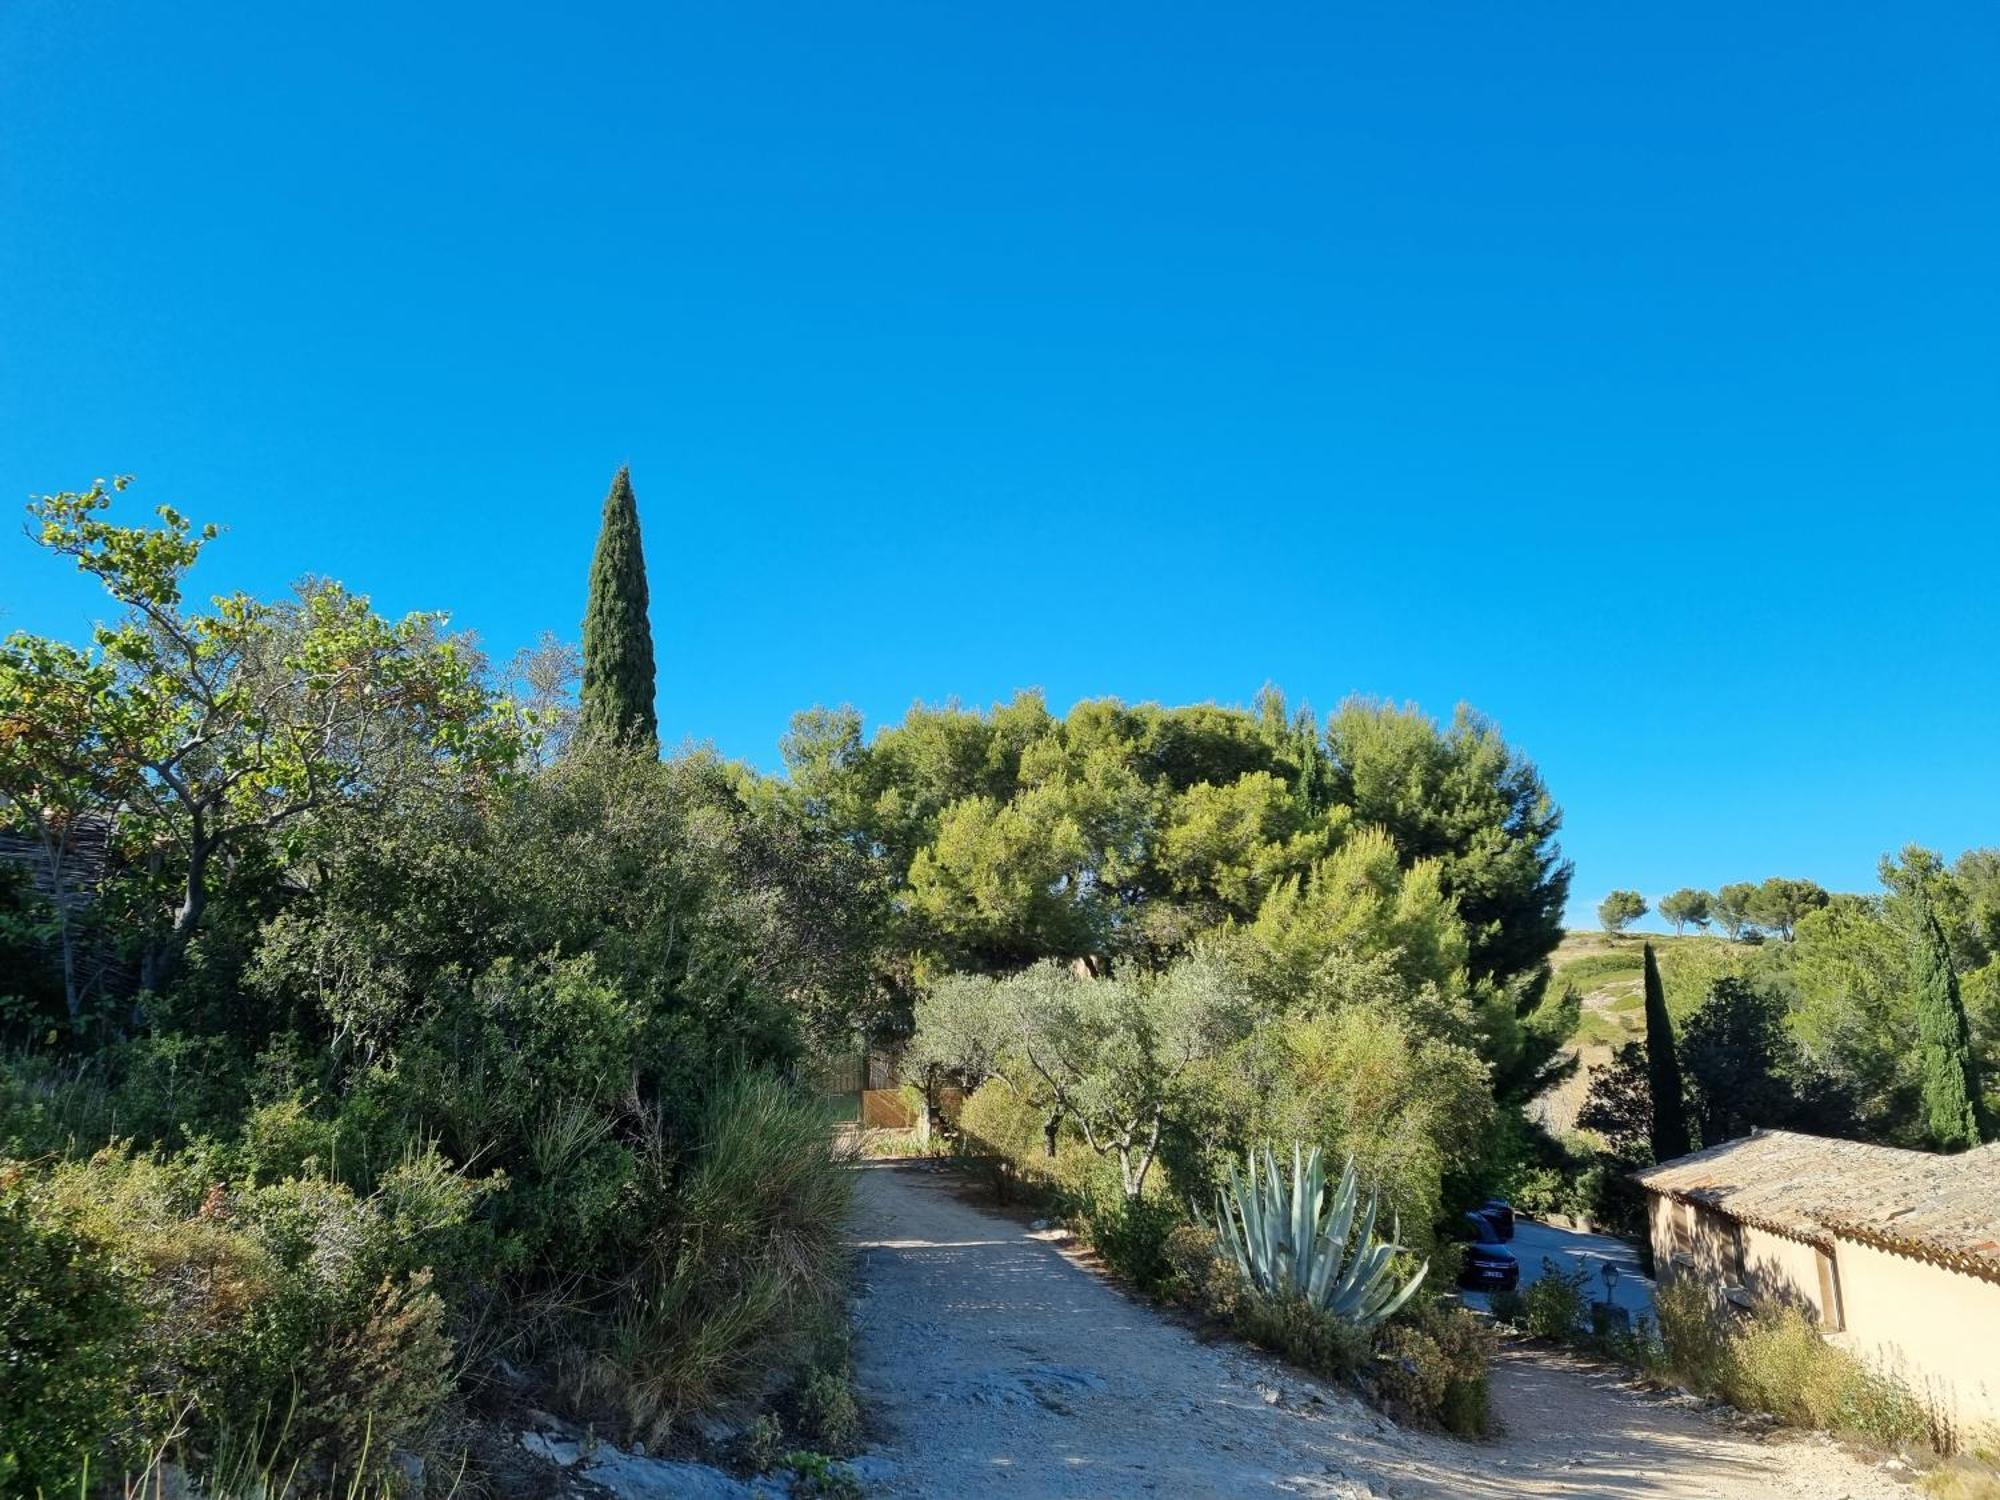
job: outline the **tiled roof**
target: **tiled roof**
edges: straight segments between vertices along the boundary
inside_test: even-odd
[[[2000,1281],[2000,1144],[1948,1156],[1773,1130],[1763,1131],[1636,1172],[1632,1176],[1647,1189],[1712,1208],[1732,1218],[1831,1249],[1835,1233]]]

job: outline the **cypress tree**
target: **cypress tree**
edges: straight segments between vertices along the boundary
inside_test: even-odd
[[[583,627],[583,654],[578,731],[657,751],[658,735],[655,707],[655,665],[648,613],[648,591],[637,510],[627,468],[618,470],[604,504],[601,530],[589,574],[589,597]]]
[[[1655,1160],[1662,1162],[1687,1154],[1691,1148],[1684,1089],[1672,1028],[1654,950],[1649,942],[1643,947],[1644,1003],[1648,1073],[1652,1101],[1651,1144]]]
[[[1943,1150],[1955,1150],[1980,1145],[1980,1095],[1968,1021],[1945,937],[1926,897],[1920,891],[1915,898],[1916,916],[1913,957],[1923,1099],[1927,1126],[1934,1145]]]

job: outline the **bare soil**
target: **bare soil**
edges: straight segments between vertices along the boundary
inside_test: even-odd
[[[878,1444],[860,1466],[872,1494],[952,1497],[1244,1496],[1262,1493],[1350,1497],[1630,1497],[1634,1500],[1911,1500],[1912,1490],[1817,1435],[1757,1432],[1637,1387],[1620,1373],[1525,1345],[1505,1350],[1493,1374],[1501,1436],[1474,1443],[1400,1429],[1347,1393],[1233,1342],[1202,1342],[1188,1326],[1123,1293],[1062,1252],[1058,1237],[960,1201],[946,1176],[917,1166],[861,1166],[855,1238],[861,1254],[856,1360]]]

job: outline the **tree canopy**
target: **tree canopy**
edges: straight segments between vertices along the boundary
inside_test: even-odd
[[[649,614],[649,595],[636,501],[627,468],[619,468],[604,504],[600,533],[590,569],[588,602],[583,625],[579,728],[584,733],[657,750],[656,673]]]

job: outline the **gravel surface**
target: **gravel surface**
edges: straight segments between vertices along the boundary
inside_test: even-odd
[[[1632,1389],[1611,1372],[1539,1350],[1512,1348],[1495,1368],[1495,1407],[1505,1434],[1478,1443],[1402,1431],[1350,1396],[1233,1343],[1209,1343],[1067,1259],[1056,1239],[960,1202],[940,1173],[877,1164],[860,1168],[856,1240],[862,1255],[856,1338],[859,1375],[879,1443],[861,1465],[871,1494],[952,1498],[1254,1495],[1464,1497],[1620,1496],[1643,1500],[1913,1500],[1908,1488],[1818,1437],[1756,1435],[1675,1402]]]

